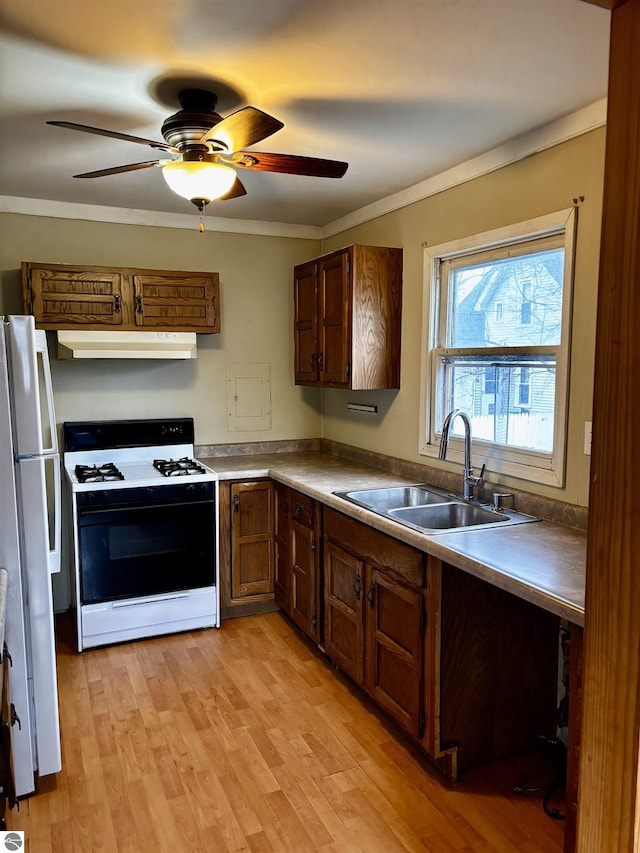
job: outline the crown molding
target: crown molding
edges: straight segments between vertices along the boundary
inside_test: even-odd
[[[344,217],[324,226],[322,230],[322,238],[324,239],[453,187],[490,173],[532,155],[593,130],[606,124],[607,99],[603,98],[582,109],[506,142],[477,157],[351,213]]]
[[[185,229],[192,230],[197,227],[197,218],[192,214],[181,214],[64,202],[44,199],[38,199],[10,196],[0,196],[0,212],[45,217],[81,220],[108,223]],[[260,236],[289,237],[302,239],[321,240],[323,230],[318,226],[293,224],[276,222],[210,217],[205,217],[206,229],[211,232],[240,233]]]

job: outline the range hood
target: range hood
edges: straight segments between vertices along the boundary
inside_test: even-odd
[[[196,333],[137,331],[91,331],[59,330],[58,334],[58,358],[65,359],[190,359],[197,357]]]

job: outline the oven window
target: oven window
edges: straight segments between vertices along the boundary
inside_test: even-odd
[[[166,593],[211,585],[216,582],[215,503],[207,501],[135,508],[83,511],[79,520],[81,599],[84,604]]]

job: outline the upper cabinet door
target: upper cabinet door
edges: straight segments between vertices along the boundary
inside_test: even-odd
[[[171,327],[177,330],[192,331],[219,331],[218,288],[218,273],[206,275],[183,273],[148,273],[133,275],[135,306],[135,325],[148,328]]]
[[[315,383],[318,379],[318,322],[317,299],[318,266],[316,261],[296,267],[294,275],[294,327],[295,349],[295,384],[301,384]]]
[[[80,326],[105,326],[118,327],[122,325],[124,309],[122,290],[122,275],[116,271],[109,271],[66,268],[31,268],[25,282],[25,311],[34,315],[39,328],[74,328]]]
[[[80,329],[94,331],[115,328],[121,331],[136,331],[147,329],[157,332],[182,332],[215,333],[220,331],[219,273],[146,269],[138,268],[77,266],[23,262],[22,273],[25,313],[34,315],[37,328],[57,330],[64,329]]]
[[[351,341],[351,250],[347,249],[332,255],[321,261],[319,268],[318,292],[319,336],[318,368],[320,380],[325,384],[349,388]]]
[[[294,272],[295,354],[295,384],[343,388],[356,390],[393,389],[400,387],[400,343],[402,296],[402,249],[353,245],[296,267]]]

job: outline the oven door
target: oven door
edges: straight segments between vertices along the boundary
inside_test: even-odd
[[[87,604],[146,596],[209,586],[216,583],[216,516],[214,483],[200,485],[201,492],[206,485],[207,496],[192,500],[187,491],[178,499],[168,493],[163,501],[161,488],[153,490],[155,496],[153,504],[148,502],[149,489],[94,494],[103,502],[101,506],[83,505],[78,506],[78,539],[80,563],[80,592],[82,604]],[[175,488],[167,486],[168,492],[175,492]]]

